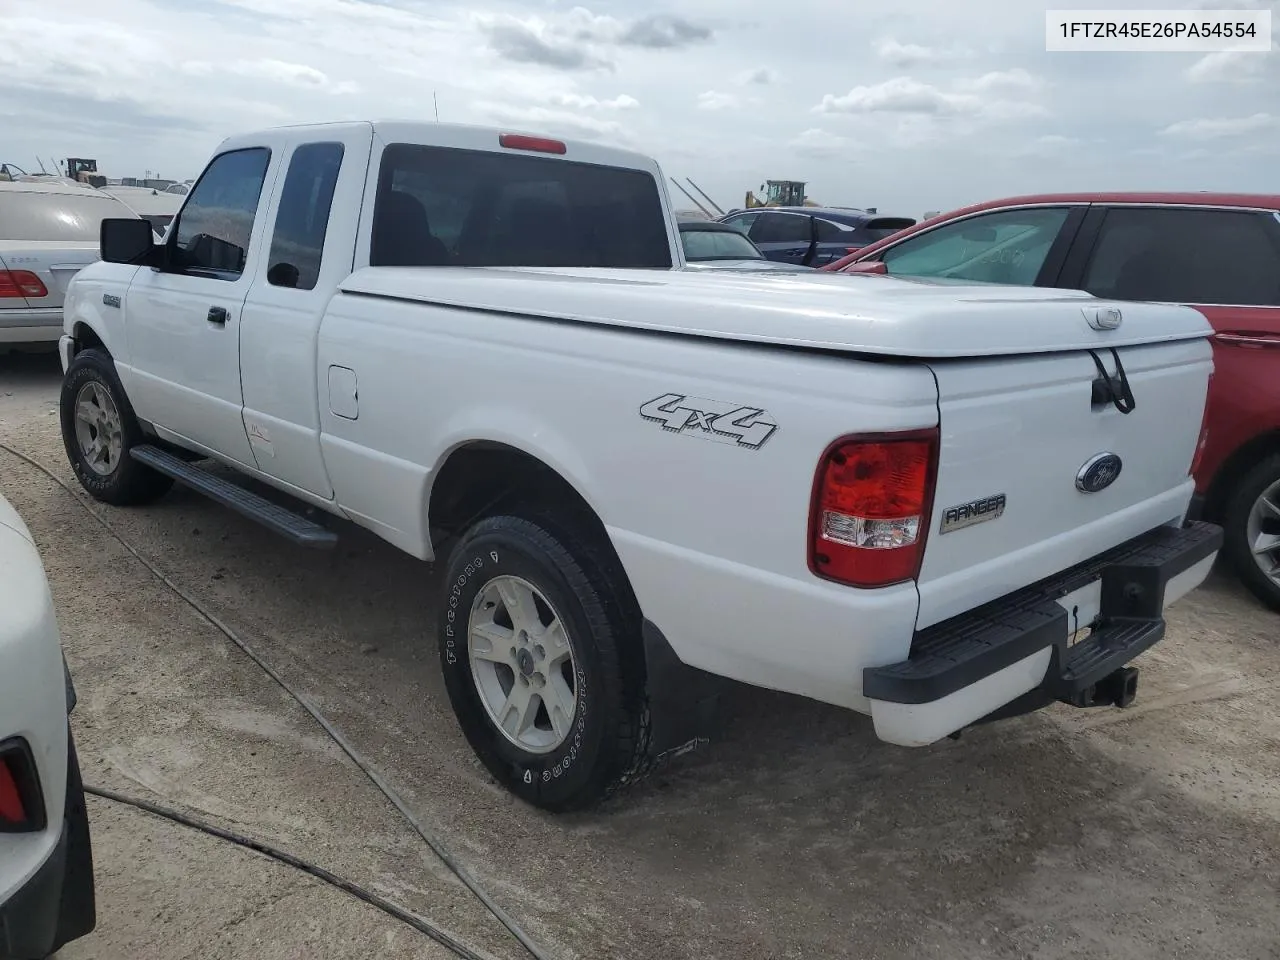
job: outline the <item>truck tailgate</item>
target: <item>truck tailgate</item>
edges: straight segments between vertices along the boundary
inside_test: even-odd
[[[941,445],[932,520],[918,582],[921,598],[918,627],[925,627],[1070,567],[1162,524],[1181,520],[1194,488],[1189,472],[1198,440],[1212,363],[1210,346],[1202,339],[1122,348],[930,363],[938,383]],[[1100,376],[1095,355],[1114,379],[1119,357],[1136,403],[1127,415],[1110,402],[1094,403],[1093,384]],[[1087,478],[1088,465],[1113,454]]]

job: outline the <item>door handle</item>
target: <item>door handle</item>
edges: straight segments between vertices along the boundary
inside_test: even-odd
[[[225,307],[217,306],[209,307],[207,318],[208,322],[221,326],[225,326],[228,318],[228,312]]]

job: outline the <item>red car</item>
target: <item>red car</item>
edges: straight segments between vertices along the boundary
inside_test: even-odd
[[[1024,196],[987,202],[940,215],[893,234],[820,269],[834,271],[942,278],[1084,290],[1102,298],[1184,303],[1199,309],[1213,325],[1215,370],[1206,411],[1206,434],[1193,471],[1197,497],[1193,509],[1225,527],[1224,551],[1246,585],[1268,606],[1280,611],[1280,196],[1201,193],[1094,193]]]

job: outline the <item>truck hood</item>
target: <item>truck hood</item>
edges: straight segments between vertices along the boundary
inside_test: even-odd
[[[1203,314],[1186,306],[1098,300],[1083,291],[944,282],[812,271],[801,273],[698,270],[627,270],[574,268],[367,267],[353,273],[339,286],[343,292],[534,317],[627,327],[669,333],[909,358],[978,357],[1095,349],[1209,337],[1213,331]],[[1115,329],[1094,329],[1089,318],[1107,307],[1119,311],[1121,321]]]

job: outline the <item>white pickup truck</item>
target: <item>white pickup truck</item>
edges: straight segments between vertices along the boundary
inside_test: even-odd
[[[938,284],[862,276],[686,271],[662,173],[651,158],[602,146],[447,124],[351,123],[288,127],[231,138],[219,147],[159,246],[143,220],[105,221],[100,262],[72,281],[65,312],[61,422],[68,457],[85,490],[109,504],[144,504],[178,480],[308,546],[330,546],[335,532],[199,463],[209,458],[316,509],[350,520],[427,562],[451,542],[437,620],[440,659],[460,727],[490,771],[519,796],[553,811],[591,804],[658,758],[698,742],[709,673],[870,713],[880,739],[924,746],[976,723],[1061,702],[1127,705],[1137,685],[1130,661],[1164,635],[1163,609],[1204,579],[1221,544],[1219,527],[1185,523],[1212,361],[1205,318],[1188,307],[1102,302],[1077,292]]]

